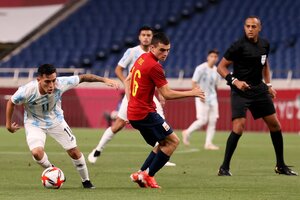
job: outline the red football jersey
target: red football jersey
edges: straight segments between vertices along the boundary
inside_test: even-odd
[[[141,120],[145,118],[149,112],[156,112],[156,107],[153,98],[155,90],[155,87],[159,88],[167,84],[167,82],[162,66],[158,61],[154,55],[150,52],[151,53],[146,53],[141,55],[137,60],[131,70],[132,76],[130,87],[131,91],[130,95],[130,99],[128,103],[128,107],[127,114],[129,120]]]

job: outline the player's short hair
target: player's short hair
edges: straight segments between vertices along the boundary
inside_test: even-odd
[[[154,34],[151,42],[152,45],[156,46],[159,44],[157,43],[161,43],[165,45],[166,45],[170,44],[170,40],[169,39],[166,35],[166,34],[162,32],[158,32]]]
[[[153,29],[149,26],[143,26],[139,29],[138,34],[140,35],[142,31],[151,31],[153,34]]]
[[[248,15],[250,16],[246,17],[245,21],[243,22],[246,23],[246,20],[249,19],[257,19],[261,26],[262,24],[262,23],[259,17],[255,15]]]
[[[43,76],[44,74],[46,75],[50,75],[54,73],[56,73],[56,69],[55,66],[54,66],[50,64],[43,64],[39,66],[38,69],[38,76]]]
[[[218,49],[212,49],[208,51],[207,55],[212,54],[210,53],[214,53],[218,55],[219,55],[219,53]]]

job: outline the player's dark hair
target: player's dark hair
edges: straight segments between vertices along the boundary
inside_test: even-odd
[[[153,34],[153,29],[149,26],[143,26],[139,29],[138,33],[141,34],[142,31],[151,31]]]
[[[213,50],[209,50],[207,55],[212,54],[210,53],[214,53],[218,55],[219,55],[219,53],[218,49],[211,49]]]
[[[152,45],[156,46],[159,44],[157,43],[161,43],[165,45],[171,44],[170,43],[170,41],[168,37],[162,32],[158,32],[154,34],[151,42]]]
[[[249,16],[245,19],[245,23],[247,19],[257,19],[259,22],[261,26],[262,24],[262,23],[259,17],[255,15],[251,15]]]
[[[43,64],[39,66],[38,69],[38,76],[43,76],[44,74],[46,75],[50,75],[54,73],[56,73],[56,69],[53,65],[49,64]]]

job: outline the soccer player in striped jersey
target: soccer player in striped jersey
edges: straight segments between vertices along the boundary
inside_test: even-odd
[[[12,122],[12,118],[15,105],[23,105],[25,110],[24,115],[24,125],[27,143],[35,161],[44,168],[47,168],[53,166],[44,150],[46,136],[49,135],[55,139],[66,151],[70,157],[82,180],[83,188],[94,188],[94,187],[90,180],[87,167],[84,156],[77,147],[76,139],[64,118],[63,111],[61,107],[61,97],[64,92],[75,87],[82,82],[102,82],[109,86],[118,87],[118,83],[109,79],[90,74],[84,74],[77,76],[61,77],[57,77],[56,69],[53,65],[47,64],[39,66],[37,80],[32,81],[21,87],[17,90],[7,102],[6,117],[6,127],[9,132],[13,133],[20,129],[19,125],[16,122]]]
[[[192,82],[193,88],[200,87],[205,93],[206,97],[206,101],[202,102],[199,98],[195,98],[196,114],[197,120],[192,123],[187,129],[182,132],[183,142],[186,146],[190,144],[189,140],[192,133],[198,129],[200,129],[203,125],[207,124],[206,133],[206,139],[204,149],[209,150],[217,150],[220,148],[213,144],[212,141],[215,134],[216,124],[217,120],[219,116],[218,108],[217,91],[216,92],[217,85],[221,78],[217,71],[216,64],[218,60],[218,51],[214,49],[209,51],[207,57],[207,61],[196,67],[192,78]]]
[[[137,59],[139,57],[143,54],[149,51],[149,48],[153,34],[152,28],[147,26],[142,26],[139,31],[139,38],[140,44],[132,48],[127,49],[123,56],[116,67],[115,72],[118,78],[124,83],[125,77],[123,73],[127,68],[129,74],[129,72]],[[112,140],[112,139],[117,133],[123,129],[128,121],[127,116],[128,99],[124,96],[118,112],[118,114],[116,119],[112,126],[108,127],[103,134],[96,148],[92,150],[88,157],[88,161],[94,164],[97,160],[107,143]],[[164,115],[162,106],[165,102],[164,98],[160,95],[160,102],[154,95],[153,99],[156,105],[156,109],[159,114],[162,118],[165,118]],[[169,162],[165,165],[171,166],[175,166],[174,163]]]

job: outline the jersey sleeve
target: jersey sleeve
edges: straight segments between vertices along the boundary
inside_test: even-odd
[[[130,48],[128,49],[127,49],[123,56],[118,63],[118,65],[122,67],[123,68],[127,68],[131,62],[133,58],[132,53],[132,49]]]
[[[19,87],[17,91],[12,95],[11,100],[13,104],[20,105],[25,103],[26,101],[26,93],[27,95],[26,89],[23,85],[22,87]]]
[[[227,50],[224,55],[224,58],[230,61],[235,61],[239,56],[240,43],[237,41],[238,42],[234,42]]]
[[[78,85],[80,80],[79,81],[79,76],[71,76],[67,77],[58,77],[57,80],[57,87],[62,93],[77,86]]]
[[[160,64],[155,65],[153,68],[151,68],[149,75],[157,88],[159,88],[167,84],[168,83],[165,76],[164,72]]]
[[[200,80],[201,73],[201,69],[198,65],[198,68],[197,66],[193,74],[192,81],[197,82]]]

